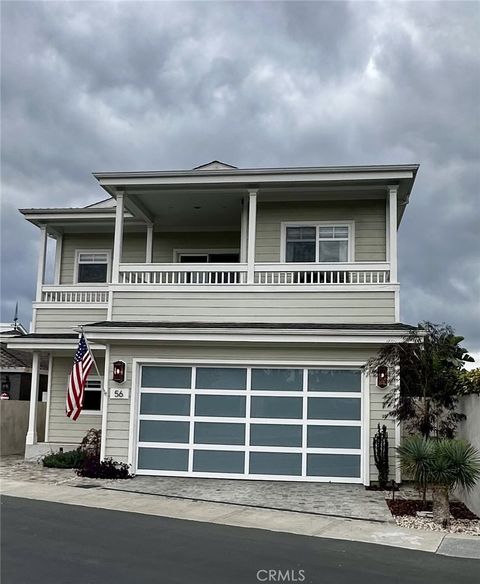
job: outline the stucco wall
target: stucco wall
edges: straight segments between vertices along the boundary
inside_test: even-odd
[[[29,409],[30,401],[8,400],[0,401],[0,452],[2,456],[17,454],[23,454],[25,450],[25,440],[28,427]],[[46,403],[39,401],[37,416],[37,433],[38,441],[43,441],[44,439],[46,408]]]
[[[458,437],[468,441],[480,452],[480,396],[473,395],[462,398],[459,411],[467,416],[467,419],[459,425],[458,432]],[[465,492],[462,488],[457,489],[456,495],[476,514],[480,515],[480,479],[474,488],[469,492]]]

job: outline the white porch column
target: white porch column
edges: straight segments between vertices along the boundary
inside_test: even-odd
[[[32,445],[37,443],[37,431],[36,427],[37,423],[38,399],[39,383],[40,354],[39,352],[33,352],[32,359],[31,386],[30,397],[29,420],[28,429],[26,437],[26,445]]]
[[[116,199],[117,203],[116,207],[115,224],[114,241],[112,267],[112,283],[119,283],[119,267],[122,257],[123,237],[124,215],[124,192],[119,192]]]
[[[56,238],[55,258],[54,281],[55,286],[60,284],[61,268],[61,262],[63,242],[63,234],[59,234]]]
[[[146,263],[152,263],[153,251],[153,224],[147,224],[146,231],[146,260],[145,258]]]
[[[47,244],[47,240],[48,234],[46,225],[42,225],[41,230],[40,247],[38,259],[37,275],[36,296],[36,300],[37,302],[41,301],[42,287],[44,282],[45,270],[46,256]]]
[[[256,189],[248,190],[249,194],[248,230],[247,270],[247,283],[254,284],[255,249],[256,231],[257,192],[259,191]]]
[[[246,263],[247,259],[247,244],[248,222],[248,206],[247,199],[243,197],[242,201],[241,218],[240,241],[240,263]]]
[[[389,230],[388,237],[388,255],[387,259],[390,264],[390,282],[395,283],[397,282],[397,199],[398,185],[393,185],[388,187],[389,191],[388,196],[388,226]]]

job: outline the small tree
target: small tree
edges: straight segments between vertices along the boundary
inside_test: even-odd
[[[432,436],[450,438],[454,437],[458,422],[466,418],[456,411],[459,397],[467,393],[473,393],[478,379],[465,373],[464,363],[475,361],[460,344],[464,338],[455,334],[453,329],[447,325],[436,325],[425,321],[416,329],[407,334],[401,342],[388,344],[381,348],[378,354],[368,362],[367,367],[370,373],[374,374],[379,366],[386,366],[389,372],[390,388],[385,394],[384,405],[389,411],[385,417],[393,417],[399,422],[403,422],[407,430],[413,433],[419,433],[427,439]]]
[[[447,528],[450,524],[449,494],[457,485],[461,485],[465,490],[469,490],[473,487],[480,476],[480,461],[479,454],[472,445],[464,441],[452,439],[429,440],[424,437],[413,436],[406,439],[398,449],[402,470],[409,474],[421,489],[431,488],[433,504],[433,521]]]

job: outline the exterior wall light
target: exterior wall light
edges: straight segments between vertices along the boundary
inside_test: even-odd
[[[388,383],[388,370],[387,366],[379,366],[377,369],[377,385],[379,388],[383,388],[387,387]]]
[[[125,380],[126,367],[126,363],[124,361],[118,360],[120,361],[115,361],[113,364],[113,381],[117,382],[118,383],[123,383]]]

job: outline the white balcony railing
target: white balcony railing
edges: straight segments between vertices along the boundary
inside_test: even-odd
[[[104,286],[100,289],[89,288],[84,286],[43,286],[42,291],[42,302],[47,303],[87,304],[108,304],[109,292]]]
[[[227,285],[244,284],[247,280],[247,264],[216,264],[121,264],[119,272],[120,284],[135,284],[172,285]]]
[[[259,263],[255,264],[253,283],[247,281],[247,264],[120,264],[120,284],[149,284],[166,286],[173,285],[238,285],[242,284],[265,285],[340,285],[385,284],[390,282],[390,271],[388,263],[381,262],[377,263],[345,263],[323,264],[295,263],[281,263],[275,264]]]

